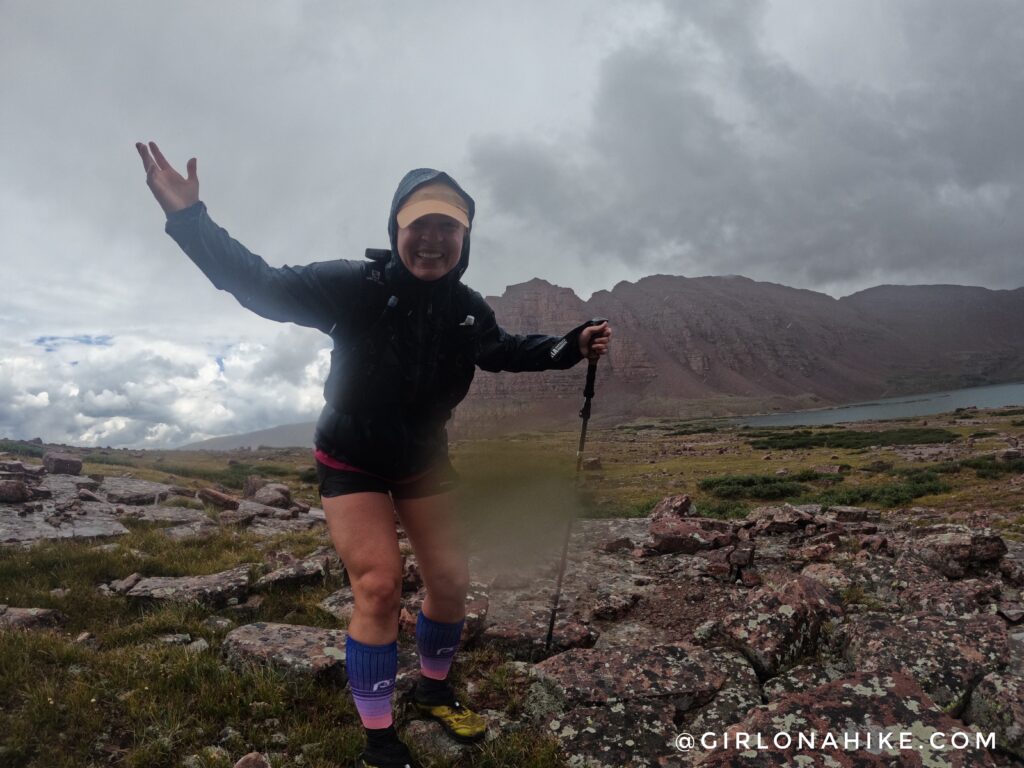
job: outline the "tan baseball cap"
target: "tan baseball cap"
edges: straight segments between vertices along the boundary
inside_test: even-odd
[[[419,218],[431,214],[440,214],[453,219],[468,228],[469,227],[468,206],[460,194],[448,185],[440,182],[421,186],[411,193],[397,213],[396,218],[399,228],[406,227]]]

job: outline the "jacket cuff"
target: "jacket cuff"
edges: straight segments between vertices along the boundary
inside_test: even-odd
[[[582,360],[583,356],[579,349],[579,338],[582,331],[588,324],[584,323],[568,332],[554,346],[551,350],[551,358],[556,366],[564,368],[572,367]]]
[[[188,207],[168,214],[165,226],[165,230],[168,234],[172,234],[172,230],[195,222],[207,208],[201,200]]]

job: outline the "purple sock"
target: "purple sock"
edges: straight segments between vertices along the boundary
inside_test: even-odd
[[[346,670],[351,691],[363,726],[368,729],[381,729],[393,725],[392,702],[397,672],[397,642],[381,645],[366,645],[348,636],[346,640]]]
[[[465,619],[452,623],[443,623],[432,620],[421,610],[418,616],[415,634],[420,661],[421,674],[425,677],[437,680],[445,680],[450,669],[453,657],[458,648]]]

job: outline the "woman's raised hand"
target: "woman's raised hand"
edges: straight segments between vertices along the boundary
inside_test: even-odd
[[[167,215],[189,207],[199,201],[199,183],[197,175],[197,158],[190,158],[187,163],[187,177],[184,177],[169,164],[154,141],[147,145],[138,141],[136,148],[142,160],[147,176],[147,184],[159,204]]]

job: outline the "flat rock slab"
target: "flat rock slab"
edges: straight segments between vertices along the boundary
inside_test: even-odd
[[[669,703],[652,700],[627,706],[621,704],[608,707],[578,707],[561,717],[549,720],[546,724],[547,730],[557,738],[570,766],[590,768],[606,768],[670,766],[682,765],[673,743],[679,728],[673,723],[674,709]]]
[[[259,622],[238,627],[226,635],[223,642],[223,650],[228,661],[234,664],[256,664],[270,666],[289,675],[308,676],[341,686],[348,683],[344,668],[346,633],[342,630],[332,630],[296,625]]]
[[[99,483],[87,477],[83,477],[67,475],[48,475],[39,478],[38,488],[48,491],[50,495],[56,502],[73,500],[78,498],[78,492],[83,489],[95,491],[99,487]]]
[[[989,673],[972,691],[969,705],[965,713],[965,720],[980,730],[994,732],[996,736],[996,743],[999,748],[1024,759],[1024,675],[1008,673]]]
[[[678,644],[669,644],[647,649],[570,650],[534,666],[533,675],[563,707],[544,718],[541,726],[552,733],[559,741],[570,765],[611,767],[677,765],[680,756],[672,740],[685,727],[720,732],[761,702],[759,685],[752,666],[738,653],[722,649],[709,650]],[[685,724],[680,726],[680,716],[685,713]]]
[[[210,538],[218,533],[222,528],[208,519],[207,519],[181,525],[177,525],[163,529],[163,533],[169,538],[175,541],[185,541]]]
[[[821,666],[814,664],[802,664],[794,667],[766,682],[763,687],[765,697],[770,701],[776,700],[787,696],[793,693],[798,693],[813,689],[827,684],[843,677],[838,669]]]
[[[991,613],[961,617],[943,617],[922,612],[894,618],[881,614],[870,614],[854,617],[843,630],[847,640],[844,653],[852,668],[871,673],[898,672],[912,676],[929,696],[947,711],[959,712],[976,680],[1008,664],[1009,648],[1004,621]]]
[[[142,579],[126,593],[129,598],[138,599],[161,600],[176,602],[197,602],[214,607],[224,606],[232,597],[240,599],[248,593],[250,582],[249,575],[252,565],[243,565],[224,572],[200,576],[170,577],[150,577]]]
[[[59,514],[18,506],[0,505],[0,544],[28,544],[41,540],[77,538],[95,538],[124,535],[130,532],[118,521],[112,512],[90,511],[82,515],[74,514]]]
[[[491,617],[481,637],[481,643],[495,648],[518,660],[530,661],[573,648],[591,648],[600,634],[580,619],[572,616],[558,615],[554,626],[551,651],[545,651],[544,646],[550,618],[550,608],[541,605],[519,604],[512,610],[503,612],[500,618]]]
[[[720,748],[696,754],[696,765],[721,768],[800,766],[888,767],[897,765],[925,768],[961,768],[996,765],[983,747],[959,750],[949,748],[953,734],[962,733],[974,743],[976,732],[944,713],[911,677],[898,673],[879,675],[863,672],[802,693],[794,693],[755,709],[745,719],[727,729],[730,739],[745,733],[753,746],[759,733],[767,748],[725,745],[723,735],[717,735]],[[797,738],[799,734],[817,739],[815,748],[798,747]],[[929,739],[937,732],[942,732],[944,749],[937,749]],[[773,744],[774,736],[781,733],[791,735],[792,743]],[[912,748],[899,750],[900,733],[906,733]],[[850,740],[857,738],[858,749],[843,749],[844,736]],[[824,741],[830,734],[836,746]]]
[[[175,494],[177,490],[174,486],[134,478],[114,477],[105,477],[96,490],[110,502],[116,504],[139,505],[155,504]]]
[[[269,518],[290,518],[294,516],[284,510],[252,500],[240,500],[236,512],[243,515],[250,515],[254,518],[258,517]],[[227,510],[220,515],[223,517]]]
[[[684,712],[709,703],[728,682],[746,674],[756,687],[750,666],[740,655],[727,651],[711,650],[680,644],[667,644],[644,649],[573,649],[549,658],[535,666],[534,670],[539,679],[552,686],[559,696],[570,705],[603,705],[647,699],[671,700],[676,710]]]
[[[66,622],[66,616],[60,611],[55,609],[35,608],[19,608],[0,605],[0,629],[46,629],[60,626]]]
[[[273,537],[283,533],[306,531],[324,524],[306,515],[292,519],[257,518],[249,528],[248,532],[258,537],[267,538]]]
[[[120,517],[141,520],[149,522],[182,524],[200,522],[211,522],[205,511],[184,507],[150,505],[146,506],[126,506],[120,507],[115,511]]]
[[[998,602],[1002,587],[998,579],[968,579],[952,582],[944,579],[922,584],[915,584],[902,591],[898,601],[905,612],[924,612],[950,616],[958,616],[986,611]]]

